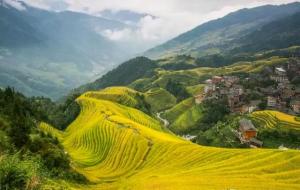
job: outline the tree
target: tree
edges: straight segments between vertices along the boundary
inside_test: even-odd
[[[175,82],[171,80],[169,80],[166,85],[166,90],[170,92],[172,94],[177,98],[177,102],[179,102],[191,96],[187,91],[183,85],[178,82]]]

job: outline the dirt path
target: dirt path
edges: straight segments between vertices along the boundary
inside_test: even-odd
[[[169,121],[161,117],[161,114],[164,112],[160,112],[156,114],[158,119],[162,121],[163,122],[165,127],[168,127],[169,125]]]

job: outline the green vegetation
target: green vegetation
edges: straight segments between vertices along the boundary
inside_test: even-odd
[[[171,80],[169,80],[166,85],[166,90],[173,94],[177,99],[178,103],[179,102],[189,97],[190,97],[190,95],[182,84],[178,82],[174,82]]]
[[[195,105],[194,100],[194,98],[189,98],[187,99],[182,101],[177,104],[170,109],[165,111],[163,115],[169,121],[172,123],[181,115],[187,110],[194,106]]]
[[[240,118],[236,117],[232,116],[234,117],[228,117],[227,116],[226,121],[220,121],[207,130],[203,131],[200,131],[197,135],[197,137],[192,141],[194,142],[201,145],[210,146],[220,147],[237,148],[242,148],[246,147],[246,145],[242,145],[233,130],[237,130],[237,129],[239,125],[238,123]]]
[[[168,109],[176,104],[176,99],[174,96],[164,89],[160,88],[155,88],[151,89],[145,93],[145,100],[151,107],[151,111],[153,112],[157,112]]]
[[[41,113],[43,113],[43,120],[51,124],[57,128],[60,129],[65,129],[78,115],[80,111],[79,105],[75,102],[75,99],[80,95],[76,94],[71,94],[71,95],[64,98],[64,101],[60,103],[56,103],[52,101],[49,98],[39,97],[30,98],[29,100],[31,105],[37,110]]]
[[[204,92],[204,86],[206,85],[202,84],[197,84],[199,85],[190,86],[189,85],[186,89],[189,94],[194,95],[198,95]]]
[[[121,86],[128,85],[138,79],[149,76],[152,76],[154,70],[157,66],[155,62],[145,57],[137,57],[126,62],[104,75],[99,79],[92,83],[87,84],[82,86],[77,89],[75,89],[75,93],[80,93],[92,90],[97,90],[111,86]]]
[[[32,100],[25,97],[22,94],[14,92],[14,90],[10,88],[6,88],[5,90],[0,90],[0,159],[0,189],[42,189],[43,185],[47,184],[49,180],[65,180],[82,183],[87,183],[85,177],[75,171],[70,165],[70,160],[68,156],[64,151],[57,139],[51,136],[50,134],[46,135],[37,128],[38,122],[45,119],[49,119],[41,112],[41,110],[36,108]]]
[[[201,104],[196,104],[194,98],[189,98],[179,103],[175,106],[168,110],[164,112],[163,117],[167,119],[170,123],[169,129],[178,134],[196,133],[200,131],[205,131],[209,129],[213,126],[219,121],[224,121],[225,116],[229,114],[229,111],[224,100],[210,100],[206,101]]]

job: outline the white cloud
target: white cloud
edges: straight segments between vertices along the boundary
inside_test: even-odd
[[[131,40],[131,36],[133,35],[134,31],[132,29],[128,28],[123,28],[125,29],[117,30],[113,30],[109,29],[103,30],[100,34],[106,37],[111,40],[116,41],[126,41]]]
[[[8,5],[18,10],[22,11],[26,10],[26,6],[25,8],[20,2],[13,0],[4,0],[4,5]]]
[[[56,3],[64,3],[66,9],[74,11],[84,12],[89,14],[96,15],[101,11],[106,10],[111,10],[115,11],[122,10],[128,10],[140,13],[145,13],[156,16],[155,17],[147,16],[143,17],[138,23],[136,29],[128,28],[113,31],[109,30],[101,31],[102,34],[112,40],[119,40],[128,41],[132,40],[144,42],[149,44],[149,46],[156,45],[176,36],[201,24],[209,20],[219,18],[229,13],[242,8],[249,8],[266,4],[278,4],[294,2],[296,0],[228,0],[224,1],[218,0],[184,0],[109,0],[40,0],[26,0],[24,1],[38,7],[49,9],[54,9]]]

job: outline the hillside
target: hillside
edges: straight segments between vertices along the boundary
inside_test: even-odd
[[[52,180],[59,180],[71,182],[75,182],[79,184],[86,184],[87,180],[70,166],[70,158],[64,151],[62,146],[57,139],[49,135],[47,135],[37,128],[39,121],[49,121],[50,111],[46,113],[46,112],[35,104],[42,99],[27,98],[23,95],[14,91],[10,88],[3,89],[5,90],[0,89],[0,189],[24,190],[25,189],[44,189],[42,186]],[[57,129],[51,128],[51,133],[59,134],[60,133]],[[50,129],[50,125],[42,124],[42,127]],[[47,111],[53,109],[52,107],[47,107]],[[55,112],[60,112],[58,108]]]
[[[82,94],[77,100],[81,107],[81,115],[63,132],[58,132],[48,127],[40,127],[45,131],[57,136],[59,133],[59,138],[72,160],[72,166],[90,180],[96,184],[88,187],[95,189],[170,189],[177,189],[270,189],[298,189],[300,158],[299,152],[292,150],[285,151],[266,149],[227,149],[203,147],[191,143],[162,130],[159,122],[137,110],[111,101],[104,100],[99,97],[92,97],[88,94]],[[78,189],[85,189],[85,186],[69,186]]]
[[[117,86],[128,85],[138,79],[141,78],[147,77],[153,75],[154,69],[157,68],[156,62],[149,59],[145,57],[137,57],[132,59],[131,59],[123,63],[114,69],[110,71],[98,79],[93,82],[83,85],[75,89],[73,93],[81,93],[92,90],[97,90],[111,86]]]
[[[23,92],[26,96],[43,96],[57,99],[72,89],[88,82],[102,75],[113,68],[118,64],[128,59],[138,52],[128,46],[124,47],[124,43],[111,40],[102,33],[106,30],[119,30],[133,27],[120,22],[104,18],[69,11],[59,12],[49,11],[32,7],[24,3],[11,0],[24,8],[20,10],[5,3],[1,3],[0,8],[0,28],[1,32],[0,47],[0,87],[12,86],[19,91]]]
[[[280,49],[293,46],[300,44],[299,38],[300,32],[300,23],[299,18],[300,14],[299,12],[292,15],[272,22],[267,24],[251,33],[237,40],[237,43],[242,44],[241,47],[235,48],[231,51],[236,53],[239,52],[253,52],[269,50],[276,49]]]
[[[251,34],[253,31],[255,36],[255,31],[259,31],[265,25],[271,22],[294,14],[300,11],[300,3],[299,2],[277,6],[268,5],[249,9],[243,9],[229,14],[222,18],[207,22],[187,32],[182,34],[175,38],[163,44],[149,50],[143,54],[155,59],[157,58],[166,57],[177,55],[191,55],[195,57],[199,57],[213,54],[224,53],[242,45],[247,45],[242,41],[236,41],[239,39]],[[284,27],[287,24],[280,23],[284,24],[280,27],[283,31],[288,29]],[[253,38],[247,38],[248,41]],[[263,33],[267,35],[271,33]],[[272,33],[272,35],[278,35],[273,33]],[[272,46],[272,49],[276,48]],[[258,37],[257,40],[259,42]]]

